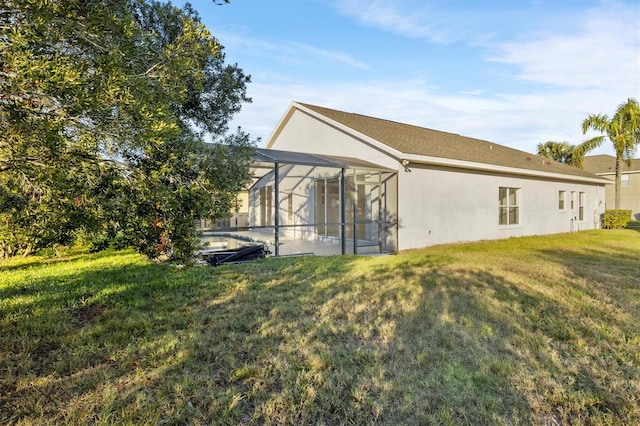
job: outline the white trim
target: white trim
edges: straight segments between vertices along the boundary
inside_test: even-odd
[[[599,176],[615,176],[615,172],[600,172],[596,173],[593,173]],[[638,174],[640,173],[640,170],[634,170],[630,171],[621,171],[621,175]]]
[[[293,109],[294,103],[292,101],[287,109],[280,119],[272,132],[267,140],[265,148],[269,150],[275,141],[276,137],[284,127],[290,118],[291,113]]]
[[[553,173],[510,167],[501,166],[483,163],[479,163],[457,160],[435,157],[430,157],[412,154],[406,154],[403,158],[416,163],[474,170],[520,175],[547,178],[557,180],[565,180],[592,183],[605,184],[612,182],[608,179],[602,178],[602,179],[557,173]]]
[[[499,186],[498,189],[500,195],[500,189],[506,189],[506,196],[507,204],[501,204],[502,200],[498,196],[498,229],[505,229],[509,228],[511,229],[518,228],[522,226],[521,215],[521,194],[522,188],[518,187]],[[505,208],[507,209],[506,214],[507,222],[509,222],[509,215],[510,209],[515,207],[517,210],[517,222],[513,223],[509,223],[503,224],[500,223],[501,213],[501,209]],[[515,190],[515,204],[509,204],[510,192],[511,190]]]
[[[558,193],[558,210],[563,211],[567,210],[566,209],[566,190],[559,190]],[[560,208],[560,203],[562,203],[562,205]]]

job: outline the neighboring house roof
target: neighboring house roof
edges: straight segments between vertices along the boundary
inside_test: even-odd
[[[426,158],[445,159],[461,168],[473,164],[485,164],[504,171],[525,170],[531,171],[536,175],[546,174],[570,176],[585,180],[600,182],[602,179],[587,171],[559,163],[547,158],[482,140],[445,132],[373,117],[331,109],[303,103],[294,102],[279,127],[286,124],[293,108],[325,118],[355,131],[354,136],[361,135],[385,145],[402,154],[409,160],[419,162],[428,162]],[[273,135],[280,133],[277,128]]]
[[[609,155],[596,155],[592,156],[585,156],[583,163],[584,169],[598,175],[611,174],[615,174],[615,169],[616,157]],[[640,172],[640,159],[631,159],[631,166],[628,166],[623,160],[621,170],[623,173],[628,172]]]

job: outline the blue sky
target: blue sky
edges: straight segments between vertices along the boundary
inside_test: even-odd
[[[578,143],[586,139],[581,132],[581,122],[590,113],[613,114],[617,106],[632,96],[640,101],[640,1],[537,0],[533,1],[391,0],[233,0],[225,6],[214,6],[210,0],[196,0],[191,3],[200,13],[203,21],[224,47],[227,63],[237,63],[252,79],[247,94],[254,99],[234,119],[232,127],[240,126],[264,144],[291,102],[299,101],[479,138],[534,153],[538,143],[552,140]],[[614,153],[606,142],[596,153]]]

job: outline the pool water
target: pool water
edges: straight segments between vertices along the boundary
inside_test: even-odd
[[[241,237],[230,234],[223,235],[205,235],[200,239],[203,243],[203,250],[234,250],[245,247],[261,244],[262,243],[250,240],[245,237]]]

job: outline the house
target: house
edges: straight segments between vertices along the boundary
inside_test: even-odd
[[[632,211],[632,215],[636,220],[640,220],[640,159],[632,159],[630,166],[623,162],[621,172],[620,205],[620,209],[627,209]],[[596,155],[584,157],[583,169],[600,176],[615,181],[615,169],[616,157],[609,155]],[[615,209],[615,185],[606,185],[605,196],[605,208],[610,209]]]
[[[486,141],[397,122],[296,102],[292,102],[268,140],[266,148],[258,152],[264,172],[258,173],[249,193],[250,226],[276,229],[276,236],[320,241],[353,242],[354,251],[364,247],[376,247],[378,251],[387,252],[447,243],[558,233],[598,228],[604,208],[606,178],[531,154]]]
[[[199,230],[224,229],[230,229],[245,228],[249,226],[249,211],[248,204],[249,195],[248,191],[244,190],[237,194],[233,208],[228,218],[222,218],[215,222],[205,219],[200,219],[196,224]]]

